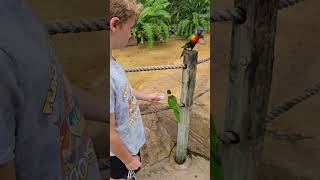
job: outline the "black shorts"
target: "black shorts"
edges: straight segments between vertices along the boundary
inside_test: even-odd
[[[127,179],[128,174],[129,170],[128,170],[123,162],[115,156],[110,156],[110,177],[114,179]],[[140,157],[140,162],[141,160],[140,152],[136,155]],[[134,171],[136,174],[140,169],[140,168]]]

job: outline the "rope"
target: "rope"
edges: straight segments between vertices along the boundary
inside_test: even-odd
[[[245,21],[246,17],[246,12],[242,10],[239,8],[234,8],[232,9],[226,9],[216,10],[210,18],[212,22],[213,22],[232,21],[240,23],[242,23]],[[280,10],[296,4],[297,3],[304,1],[305,0],[280,0],[278,5],[278,9]]]
[[[296,4],[297,3],[304,1],[305,0],[280,0],[279,2],[278,9],[280,10]]]
[[[289,99],[283,103],[275,107],[268,113],[267,112],[266,120],[267,124],[273,120],[278,117],[282,114],[288,111],[295,106],[300,103],[304,101],[312,96],[316,94],[320,91],[320,81],[318,81],[311,87],[304,90],[303,94],[300,95]],[[301,135],[297,134],[289,135],[285,133],[276,131],[274,130],[266,130],[266,134],[267,133],[271,134],[274,138],[280,139],[284,139],[292,141],[296,141],[310,138],[312,137],[305,137]],[[240,141],[236,138],[237,134],[235,133],[228,133],[224,132],[220,135],[219,139],[222,143],[229,144],[235,143]]]
[[[129,68],[125,69],[125,72],[135,72],[152,71],[160,70],[177,69],[181,69],[186,68],[186,65],[184,64],[180,64],[176,65],[168,65],[154,66],[150,66],[134,68]],[[210,60],[210,57],[209,57],[202,59],[197,62],[197,64],[200,64],[206,62]]]
[[[179,65],[172,65],[156,66],[141,67],[137,68],[129,68],[125,69],[125,72],[134,72],[151,71],[159,70],[174,69],[181,69],[186,67],[185,65],[181,64]],[[93,82],[95,83],[90,86],[96,87],[98,85],[96,84],[101,84],[104,80],[105,79],[104,76],[100,76],[102,77],[97,80]],[[206,62],[210,60],[210,57],[209,57],[202,59],[197,62],[197,64],[200,64]]]
[[[291,98],[287,100],[283,103],[274,107],[271,111],[267,113],[266,118],[266,122],[268,123],[270,122],[281,115],[282,114],[288,111],[298,104],[304,101],[310,97],[316,94],[320,91],[320,81],[317,82],[309,88],[306,88],[301,95],[296,96]]]
[[[180,65],[170,65],[154,66],[148,66],[144,67],[132,68],[125,69],[125,72],[134,72],[151,71],[162,70],[175,69],[179,69],[186,68],[186,65],[182,64],[178,64]]]
[[[266,130],[266,134],[267,133],[273,138],[279,140],[283,140],[288,141],[293,143],[297,143],[296,142],[308,139],[312,139],[314,137],[310,136],[306,136],[300,133],[289,133],[284,131],[276,130]]]
[[[209,57],[202,59],[198,60],[197,64],[201,64],[210,60],[210,57]]]
[[[239,22],[243,22],[245,20],[245,16],[246,16],[245,12],[238,8],[234,8],[232,9],[226,9],[216,10],[210,18],[212,22],[232,21]]]
[[[46,24],[46,26],[50,35],[70,33],[90,32],[95,31],[101,31],[109,29],[109,25],[107,28],[107,19],[104,17],[100,18],[92,19],[81,19],[77,21],[69,20],[62,20],[52,21]]]
[[[222,132],[221,135],[220,133],[218,137],[219,141],[220,142],[224,144],[236,144],[240,142],[240,138],[238,134],[232,131],[224,131],[226,132]]]
[[[317,94],[320,90],[320,81],[319,81],[315,83],[310,87],[305,89],[301,95],[296,96],[289,99],[283,103],[274,107],[271,111],[267,113],[266,120],[267,123],[269,123],[273,120],[278,117],[282,114],[288,111],[300,103],[301,103],[306,100],[312,96]],[[305,137],[301,135],[296,135],[296,134],[289,136],[288,134],[279,132],[274,130],[266,130],[266,134],[267,133],[271,134],[274,138],[281,139],[286,139],[292,141],[296,141],[306,139],[311,137]],[[232,134],[224,132],[220,135],[219,140],[223,143],[228,144],[232,144],[232,141],[238,142],[236,140],[236,133]]]
[[[52,21],[46,24],[46,26],[50,35],[70,33],[74,33],[87,32],[98,31],[109,30],[109,24],[106,17],[100,17],[102,18],[90,19],[81,19],[76,21],[72,20],[62,20]],[[242,10],[239,8],[235,8],[231,9],[226,9],[216,10],[210,18],[212,22],[231,21],[239,22],[243,22],[245,19],[246,13]],[[304,0],[280,0],[279,3],[278,8],[279,10],[294,5]]]
[[[168,110],[170,109],[168,106],[164,105],[159,105],[154,107],[150,110],[141,112],[141,116],[152,114]]]
[[[210,88],[207,89],[195,96],[194,96],[193,100],[194,100],[204,95],[205,94],[210,91]]]

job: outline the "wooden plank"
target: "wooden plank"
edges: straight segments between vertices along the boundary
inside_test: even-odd
[[[184,55],[184,59],[183,63],[187,65],[187,69],[183,69],[182,76],[182,84],[181,91],[180,104],[184,104],[184,107],[181,107],[180,112],[180,118],[181,120],[178,126],[177,140],[176,155],[175,159],[178,164],[183,164],[186,158],[189,133],[189,127],[192,109],[193,99],[195,87],[196,80],[197,60],[198,56],[198,52],[196,51],[192,51],[186,50]]]
[[[223,163],[225,175],[225,180],[257,180],[264,140],[265,118],[267,110],[272,77],[272,73],[274,57],[274,48],[276,28],[278,0],[234,0],[235,7],[239,7],[247,12],[247,18],[245,24],[233,24],[232,37],[232,45],[229,78],[229,90],[225,115],[224,128],[225,131],[231,130],[239,134],[240,138],[240,144],[222,145]]]

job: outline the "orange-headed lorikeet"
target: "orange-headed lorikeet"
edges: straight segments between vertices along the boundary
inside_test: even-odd
[[[201,27],[199,27],[197,31],[197,34],[194,34],[189,37],[184,46],[181,47],[184,48],[180,57],[181,58],[183,56],[184,50],[188,49],[189,47],[191,51],[195,46],[199,40],[202,36],[202,34],[204,31],[205,30]]]

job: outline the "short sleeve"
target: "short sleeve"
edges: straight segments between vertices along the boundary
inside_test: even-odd
[[[18,104],[17,99],[18,95],[16,94],[18,90],[17,81],[15,74],[14,75],[15,69],[13,63],[7,54],[0,48],[0,164],[4,164],[14,159],[15,139],[15,132],[16,120],[15,116],[16,112],[15,107]]]
[[[115,112],[116,100],[115,85],[113,80],[111,78],[110,81],[110,97],[109,95],[110,99],[110,113],[114,113]]]

